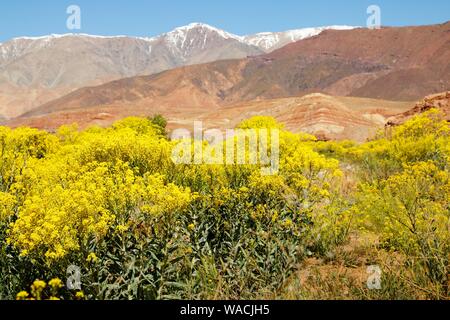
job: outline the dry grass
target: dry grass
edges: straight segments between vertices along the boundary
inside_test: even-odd
[[[300,265],[297,273],[292,276],[279,294],[278,299],[295,300],[412,300],[424,300],[433,297],[435,293],[432,288],[422,285],[416,280],[417,273],[407,267],[406,258],[397,253],[389,252],[379,248],[377,238],[372,234],[358,235],[354,234],[346,245],[338,247],[329,257],[321,258],[309,258]],[[369,289],[367,283],[369,278],[368,267],[376,265],[382,269],[381,290]],[[444,299],[449,297],[439,297]]]

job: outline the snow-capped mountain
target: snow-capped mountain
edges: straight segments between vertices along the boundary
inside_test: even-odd
[[[220,42],[229,42],[234,44],[239,43],[253,48],[247,50],[251,52],[258,51],[258,49],[267,53],[290,43],[318,35],[323,31],[328,29],[341,30],[349,30],[355,28],[350,26],[332,26],[312,28],[306,28],[281,32],[264,32],[251,35],[239,36],[211,26],[203,23],[193,23],[188,25],[177,28],[167,33],[152,38],[123,36],[103,36],[84,34],[54,34],[46,36],[36,37],[23,37],[15,38],[5,43],[0,43],[0,62],[4,63],[18,58],[33,50],[37,50],[50,47],[56,44],[59,40],[68,39],[81,39],[119,41],[125,39],[131,39],[148,43],[149,46],[146,54],[151,55],[153,51],[153,46],[160,45],[164,45],[166,49],[179,58],[189,60],[188,58],[194,56],[196,52],[209,50]],[[228,55],[234,56],[235,55],[228,52]],[[241,54],[238,58],[242,58]]]
[[[328,27],[306,28],[286,31],[284,32],[267,32],[259,33],[242,37],[242,40],[247,44],[256,46],[268,53],[272,51],[280,48],[290,43],[309,38],[318,35],[325,30],[350,30],[356,28],[349,26],[326,26]]]
[[[343,29],[351,28],[338,26],[321,28],[313,28],[274,33],[263,33],[246,36],[238,36],[202,23],[193,23],[155,37],[99,36],[84,34],[70,34],[15,38],[0,45],[0,116],[12,117],[29,110],[35,106],[78,88],[97,84],[121,78],[152,74],[177,67],[228,59],[235,59],[267,53],[292,42],[319,34],[326,28]]]
[[[242,58],[248,55],[257,55],[264,52],[257,46],[247,43],[240,37],[208,25],[200,23],[193,23],[186,26],[177,28],[172,31],[159,36],[147,39],[152,48],[152,53],[155,48],[163,49],[171,54],[174,61],[181,65],[185,65],[209,62],[217,60]]]

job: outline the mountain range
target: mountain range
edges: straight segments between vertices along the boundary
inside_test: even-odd
[[[246,36],[238,36],[205,24],[194,23],[152,38],[142,38],[122,36],[107,37],[79,34],[53,35],[33,38],[27,37],[13,39],[0,45],[0,116],[8,118],[17,116],[32,109],[37,106],[82,87],[96,85],[121,78],[152,74],[182,66],[228,59],[238,59],[270,52],[292,42],[314,36],[327,29],[347,30],[354,27],[340,26],[301,29],[283,32],[263,33]]]

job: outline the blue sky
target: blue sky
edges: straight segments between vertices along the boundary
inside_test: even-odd
[[[382,24],[392,26],[417,25],[441,23],[450,20],[450,0],[306,0],[165,0],[47,0],[1,0],[0,5],[0,42],[19,36],[36,36],[54,33],[65,33],[74,32],[66,28],[66,7],[75,4],[81,8],[82,27],[79,32],[102,35],[120,35],[151,36],[169,31],[175,27],[194,22],[204,22],[240,35],[266,31],[281,31],[289,29],[336,24],[356,25],[360,26],[365,25],[367,17],[366,10],[369,5],[376,4],[380,6],[382,11]]]

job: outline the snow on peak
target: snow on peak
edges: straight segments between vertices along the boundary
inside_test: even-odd
[[[14,38],[10,41],[16,41],[25,40],[36,41],[43,40],[48,41],[56,39],[65,38],[67,37],[82,38],[107,39],[127,38],[131,38],[144,40],[148,40],[150,38],[137,37],[125,36],[127,35],[108,36],[94,35],[82,33],[68,33],[64,34],[52,34],[43,36],[29,37],[20,37]]]
[[[186,57],[190,54],[191,50],[198,49],[205,49],[209,41],[213,40],[217,36],[225,40],[233,39],[240,42],[242,41],[241,37],[232,34],[204,23],[200,23],[196,22],[185,26],[178,27],[171,31],[155,38],[156,39],[163,39],[173,53],[181,53],[182,57]]]
[[[246,36],[243,39],[244,42],[250,45],[251,45],[263,48],[264,50],[268,50],[277,45],[280,41],[280,35],[276,33],[264,32],[263,33],[259,33],[254,35]]]
[[[212,26],[204,23],[195,22],[185,26],[179,27],[173,30],[172,32],[178,33],[179,32],[188,32],[194,30],[206,30],[212,32],[214,32],[218,34],[225,39],[234,39],[239,40],[242,38],[238,36]]]
[[[323,32],[325,30],[331,29],[336,30],[348,30],[353,29],[356,27],[346,26],[325,26],[327,27],[306,28],[284,31],[286,32],[265,32],[259,33],[252,35],[244,36],[243,39],[246,43],[257,46],[261,48],[266,51],[274,50],[289,43],[294,42],[316,36]]]
[[[195,22],[175,29],[161,36],[165,38],[167,43],[172,46],[183,52],[186,48],[191,46],[193,41],[189,34],[194,31],[198,37],[203,37],[204,47],[210,33],[216,34],[224,39],[232,39],[247,45],[255,46],[267,52],[277,49],[289,43],[294,42],[318,35],[325,30],[331,29],[338,30],[346,30],[353,29],[356,27],[346,26],[330,26],[311,28],[305,28],[280,32],[263,32],[251,35],[239,36],[225,31],[204,23]]]
[[[123,35],[115,36],[103,36],[80,33],[56,34],[34,37],[19,37],[0,44],[0,58],[16,58],[23,54],[28,48],[41,47],[47,47],[52,45],[53,40],[68,37],[74,37],[100,39],[131,38],[148,42],[152,45],[156,41],[163,40],[171,51],[175,54],[180,54],[186,58],[194,49],[201,50],[207,48],[208,43],[213,39],[221,38],[225,40],[234,40],[246,45],[257,47],[266,52],[270,52],[287,44],[318,35],[325,30],[331,29],[338,30],[347,30],[356,28],[349,26],[331,26],[312,28],[306,28],[281,32],[263,32],[251,35],[239,36],[225,31],[204,23],[195,22],[187,25],[179,27],[167,33],[150,38],[138,37],[131,37]]]
[[[168,42],[174,45],[184,47],[187,39],[191,32],[196,32],[199,36],[207,37],[209,33],[214,33],[218,35],[224,39],[233,39],[241,41],[240,37],[232,34],[225,31],[203,23],[192,23],[185,26],[178,27],[171,31],[161,36],[166,38]]]
[[[69,33],[65,34],[52,34],[43,36],[29,37],[20,37],[14,38],[9,41],[0,44],[0,58],[5,59],[16,59],[20,57],[30,50],[36,49],[40,49],[49,47],[53,45],[55,40],[64,38],[99,39],[115,39],[124,38],[137,39],[149,42],[151,40],[147,38],[130,37],[122,35],[116,36],[103,36],[93,35],[81,33]]]

